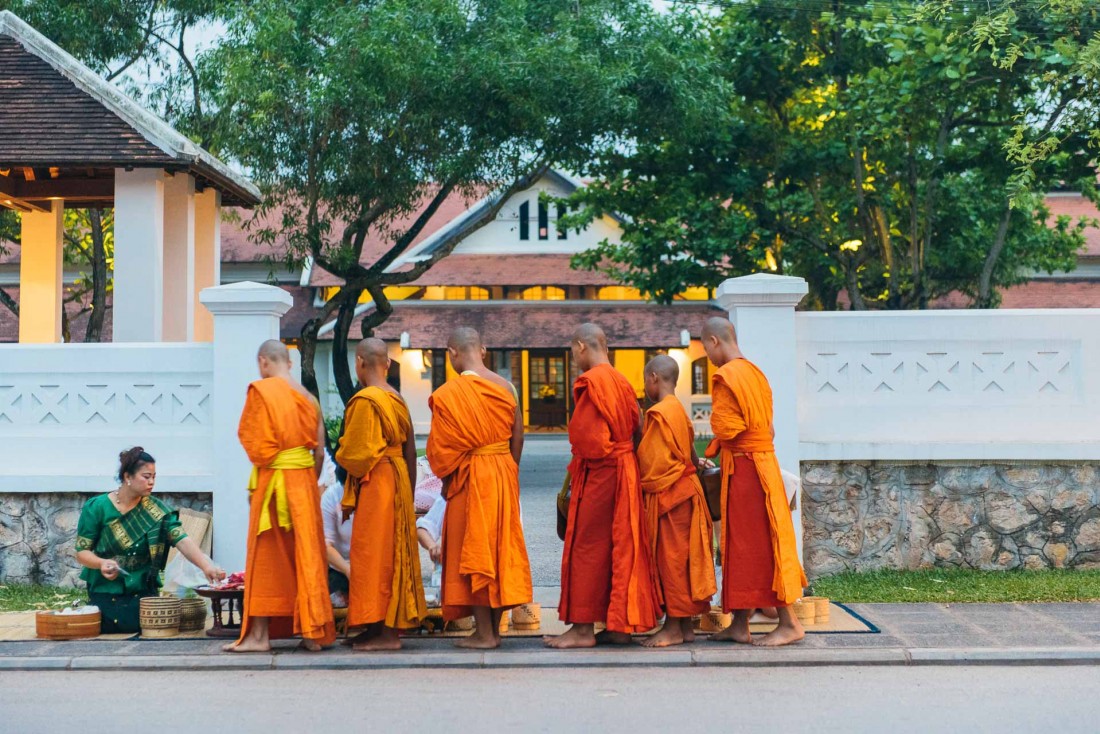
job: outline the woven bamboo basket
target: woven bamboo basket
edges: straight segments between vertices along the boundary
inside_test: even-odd
[[[700,629],[702,632],[713,633],[719,632],[729,626],[732,622],[732,613],[723,613],[720,607],[713,607],[709,612],[701,616],[700,623]]]
[[[36,636],[43,639],[62,640],[89,638],[99,636],[101,629],[101,615],[99,611],[87,614],[71,614],[63,615],[50,611],[44,611],[36,613]]]
[[[145,597],[140,600],[139,607],[139,618],[142,637],[171,637],[176,636],[180,633],[181,611],[181,600],[177,597]]]
[[[821,624],[828,623],[830,618],[830,600],[825,597],[812,596],[814,597],[806,597],[802,600],[804,604],[813,604],[815,617],[814,624]]]
[[[510,623],[510,611],[504,611],[501,616],[500,622],[498,627],[498,631],[501,635],[508,631]]]
[[[815,603],[811,600],[804,599],[794,602],[791,606],[791,610],[803,625],[815,625],[816,615]]]
[[[189,632],[200,631],[205,630],[207,615],[206,601],[201,598],[187,598],[180,601],[180,615],[179,632]]]
[[[530,603],[516,607],[511,610],[511,624],[513,629],[526,630],[538,629],[541,625],[541,605],[536,603]]]
[[[474,629],[474,620],[472,616],[450,621],[446,623],[445,631],[470,631]]]

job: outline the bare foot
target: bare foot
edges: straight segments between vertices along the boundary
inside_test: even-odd
[[[693,620],[689,617],[680,620],[681,632],[683,642],[689,644],[695,642],[695,634]]]
[[[761,615],[770,620],[777,620],[779,616],[778,612],[776,607],[766,607],[764,608],[760,608],[757,610]]]
[[[605,630],[595,635],[596,644],[601,645],[627,645],[632,643],[632,638],[630,634],[621,632],[614,632],[609,630]]]
[[[374,639],[379,636],[379,632],[373,629],[368,628],[368,629],[358,633],[353,637],[347,638],[344,642],[345,645],[353,647],[357,645],[362,645]]]
[[[310,652],[318,652],[322,650],[322,646],[314,640],[308,639],[302,639],[299,645],[299,649]]]
[[[270,643],[265,643],[248,638],[242,641],[226,644],[221,648],[223,652],[232,653],[253,653],[270,652],[271,648]]]
[[[796,643],[803,639],[805,635],[804,630],[799,626],[797,627],[780,624],[775,630],[752,642],[753,645],[763,647],[777,647]]]
[[[641,645],[648,648],[657,648],[684,644],[684,639],[681,625],[679,620],[669,620],[658,633],[642,640]]]
[[[712,635],[711,640],[719,642],[733,642],[743,644],[752,644],[753,640],[750,630],[749,619],[752,610],[737,610],[734,614],[733,619],[730,625],[724,629]]]
[[[574,625],[566,632],[558,636],[544,637],[544,644],[550,648],[563,649],[591,648],[596,646],[596,638],[591,627],[587,626],[582,629],[578,629],[578,625]]]
[[[494,649],[500,646],[500,641],[498,637],[490,631],[486,636],[481,634],[476,630],[472,635],[462,638],[455,642],[455,647],[466,649]]]

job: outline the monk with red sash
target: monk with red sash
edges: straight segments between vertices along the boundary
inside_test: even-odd
[[[474,615],[476,628],[472,635],[455,643],[461,648],[488,649],[500,646],[499,624],[505,610],[533,601],[531,575],[520,515],[518,466],[523,446],[523,419],[513,384],[484,366],[485,349],[477,330],[462,326],[453,332],[448,342],[448,358],[460,374],[437,389],[429,399],[432,418],[426,453],[434,473],[443,480],[446,503],[442,534],[443,573],[441,595],[444,619],[448,621]]]
[[[644,368],[646,396],[654,403],[645,413],[645,428],[637,451],[640,470],[645,521],[654,559],[659,591],[666,617],[662,630],[642,643],[648,647],[663,647],[694,641],[693,616],[708,612],[716,587],[712,550],[713,526],[697,471],[699,461],[694,449],[694,433],[687,413],[674,391],[680,373],[676,361],[665,355],[657,355]]]
[[[243,617],[239,641],[222,648],[228,652],[270,651],[270,639],[301,635],[303,648],[314,651],[335,641],[335,627],[327,581],[327,562],[317,481],[323,460],[324,432],[320,410],[314,398],[291,375],[288,349],[276,339],[263,343],[257,356],[261,380],[250,384],[239,428],[239,439],[254,467],[250,484],[251,500],[246,562]]]
[[[595,324],[584,324],[576,330],[571,344],[574,360],[582,373],[574,383],[574,412],[568,427],[573,456],[570,466],[571,496],[564,540],[559,619],[573,626],[563,635],[546,639],[546,645],[556,648],[592,647],[598,642],[627,643],[631,634],[649,631],[655,626],[659,615],[659,601],[654,579],[649,540],[644,524],[635,445],[640,436],[640,412],[633,387],[609,362],[605,333]],[[606,630],[598,641],[593,625],[605,622]]]
[[[344,431],[335,459],[348,473],[342,504],[345,516],[354,515],[350,552],[349,602],[347,620],[348,628],[366,628],[351,641],[354,651],[398,650],[402,646],[398,631],[418,628],[427,611],[420,571],[411,476],[416,476],[416,452],[411,421],[405,401],[386,381],[390,360],[385,342],[370,337],[359,342],[356,349],[355,368],[361,389],[349,402],[345,410]]]
[[[734,610],[733,624],[712,639],[770,646],[790,644],[804,638],[803,628],[788,606],[800,598],[807,583],[798,555],[790,506],[774,447],[772,391],[763,373],[740,353],[733,325],[728,320],[718,317],[707,320],[702,339],[709,360],[718,368],[712,380],[712,427],[715,438],[706,452],[711,458],[720,455],[723,485],[721,551],[723,574],[722,603],[725,611]],[[754,608],[777,607],[779,627],[759,640],[752,640],[748,623]]]

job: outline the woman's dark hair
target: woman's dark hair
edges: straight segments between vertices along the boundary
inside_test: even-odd
[[[144,465],[155,463],[155,459],[140,446],[136,446],[120,453],[119,460],[120,464],[117,477],[120,482],[125,480],[126,475],[134,476]]]

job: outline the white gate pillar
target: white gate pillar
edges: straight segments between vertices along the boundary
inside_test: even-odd
[[[716,301],[727,310],[736,329],[739,345],[747,358],[759,367],[767,378],[773,392],[775,444],[778,460],[783,469],[800,477],[800,448],[798,430],[798,407],[797,352],[795,322],[795,308],[808,291],[807,281],[799,277],[764,274],[753,274],[724,281],[717,290]],[[802,551],[801,498],[793,515],[800,556]]]
[[[200,295],[201,303],[212,313],[214,321],[213,436],[213,455],[219,478],[213,489],[214,532],[213,545],[214,559],[229,572],[244,569],[249,515],[249,498],[246,490],[252,466],[238,440],[237,431],[249,384],[258,379],[257,352],[262,341],[279,337],[281,316],[289,310],[293,302],[289,293],[277,287],[250,282],[205,288]]]

